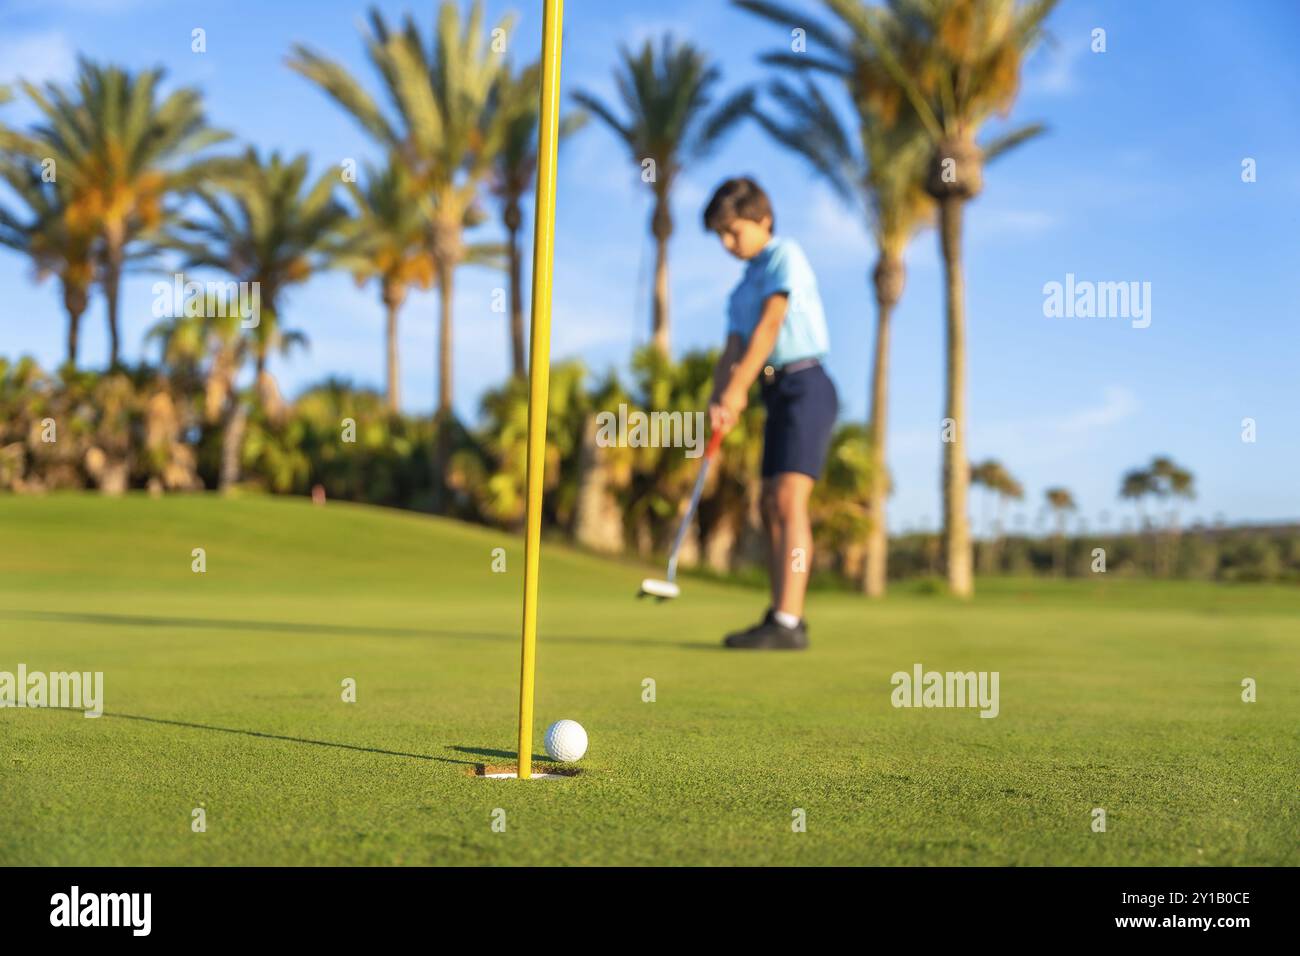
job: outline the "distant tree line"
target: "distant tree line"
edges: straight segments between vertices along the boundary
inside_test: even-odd
[[[255,488],[414,508],[516,530],[522,522],[527,409],[522,230],[537,163],[538,66],[508,56],[512,14],[489,30],[481,1],[442,0],[430,37],[410,15],[395,23],[372,10],[362,32],[370,79],[355,78],[337,59],[303,44],[290,50],[286,64],[364,130],[382,160],[311,174],[308,157],[242,147],[222,153],[234,136],[209,125],[198,89],[164,90],[161,69],[134,71],[81,58],[72,84],[18,85],[39,118],[24,130],[0,124],[0,176],[15,201],[0,205],[0,244],[28,260],[35,281],[54,280],[65,317],[63,366],[47,371],[29,359],[0,360],[0,490],[95,488],[104,492]],[[614,135],[651,197],[650,233],[656,254],[648,346],[636,353],[626,382],[611,374],[594,383],[576,362],[553,368],[544,508],[548,527],[595,551],[649,555],[662,548],[680,516],[696,467],[679,449],[604,447],[595,437],[594,414],[624,404],[644,410],[704,408],[713,361],[708,352],[672,357],[668,265],[673,191],[687,166],[708,156],[740,122],[752,121],[824,180],[873,238],[877,256],[864,266],[876,309],[868,420],[839,426],[814,503],[819,563],[871,596],[882,596],[890,578],[937,574],[955,596],[973,593],[974,572],[1082,574],[1097,540],[1106,541],[1107,573],[1271,580],[1295,574],[1295,553],[1285,534],[1206,535],[1177,529],[1177,504],[1194,496],[1192,474],[1165,456],[1124,476],[1119,495],[1139,512],[1137,532],[1100,538],[1066,528],[1078,505],[1065,486],[1043,492],[1056,532],[1038,537],[1005,531],[1005,509],[1025,491],[999,461],[969,462],[966,441],[966,331],[962,250],[965,208],[983,188],[983,166],[1042,132],[1037,123],[985,137],[985,123],[1014,106],[1023,59],[1040,40],[1054,0],[822,1],[818,15],[765,0],[735,0],[735,6],[801,38],[761,57],[772,73],[759,85],[720,92],[721,70],[705,51],[667,35],[622,50],[614,67],[615,103],[580,89],[561,129],[566,137],[594,117]],[[944,367],[943,515],[939,534],[886,534],[890,320],[905,287],[904,251],[917,232],[934,225],[944,263]],[[373,289],[383,314],[384,393],[331,379],[286,402],[270,370],[271,358],[305,346],[310,332],[290,310],[290,293],[314,276],[334,269]],[[753,401],[714,471],[682,560],[731,574],[761,560],[756,504],[762,413]],[[503,269],[508,279],[509,380],[482,395],[478,424],[460,422],[452,409],[455,278],[463,265]],[[121,354],[121,288],[130,271],[170,278],[177,269],[212,273],[259,294],[255,324],[234,307],[237,293],[211,290],[150,328],[141,362],[128,365]],[[399,324],[403,306],[415,290],[437,290],[437,403],[429,416],[402,414]],[[110,339],[108,368],[87,371],[79,353],[83,319],[98,294]],[[969,497],[973,485],[997,514],[975,535]],[[482,242],[479,228],[495,221],[506,241]],[[1174,504],[1172,520],[1147,513],[1148,504]],[[0,111],[15,92],[0,86]]]

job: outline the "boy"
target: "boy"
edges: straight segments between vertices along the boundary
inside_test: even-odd
[[[829,350],[828,333],[814,274],[801,249],[792,240],[773,236],[774,216],[768,195],[749,177],[724,181],[702,214],[706,230],[716,232],[728,253],[748,263],[729,299],[726,343],[716,367],[709,409],[711,428],[729,432],[746,406],[751,385],[761,376],[761,392],[767,415],[764,437],[761,510],[769,546],[771,605],[760,624],[725,637],[726,647],[748,649],[805,649],[808,645],[807,625],[803,618],[804,597],[812,555],[812,537],[808,509],[809,496],[822,470],[838,409],[836,389],[820,363]],[[796,572],[795,549],[803,549]]]

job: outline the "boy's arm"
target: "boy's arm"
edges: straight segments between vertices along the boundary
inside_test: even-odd
[[[721,431],[725,434],[735,423],[734,416],[720,405],[720,398],[727,388],[732,378],[736,364],[741,358],[745,350],[743,337],[731,332],[727,337],[724,348],[717,361],[713,376],[713,386],[709,401],[710,428],[714,431]]]
[[[736,364],[742,357],[745,350],[743,338],[735,333],[730,333],[727,337],[724,347],[717,361],[713,375],[713,386],[709,401],[711,405],[716,403],[729,384]]]
[[[732,370],[728,381],[717,402],[734,417],[738,417],[747,404],[749,390],[774,348],[788,305],[788,294],[783,291],[770,295],[765,301],[761,317],[742,356]]]

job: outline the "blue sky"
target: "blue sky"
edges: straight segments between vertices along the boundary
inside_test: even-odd
[[[1032,526],[1047,486],[1069,486],[1093,528],[1106,511],[1113,526],[1132,510],[1115,499],[1120,473],[1163,452],[1196,473],[1198,496],[1184,516],[1252,521],[1300,517],[1296,476],[1300,471],[1300,331],[1296,286],[1300,263],[1300,6],[1285,0],[1249,4],[1064,0],[1049,23],[1054,40],[1031,59],[1011,123],[1042,119],[1051,132],[989,168],[983,194],[968,208],[966,246],[970,373],[968,441],[972,458],[999,457],[1026,486],[1025,520]],[[371,84],[358,30],[367,5],[346,0],[5,0],[0,7],[0,79],[68,80],[78,53],[136,68],[164,65],[172,82],[201,86],[213,123],[262,148],[309,153],[316,171],[347,157],[374,157],[374,148],[339,110],[283,64],[291,43],[302,42],[343,61]],[[829,362],[847,418],[864,418],[874,319],[867,280],[875,257],[864,224],[758,129],[746,127],[706,163],[688,170],[676,193],[671,268],[674,350],[714,345],[723,334],[725,297],[741,269],[698,225],[699,210],[715,183],[732,174],[752,173],[773,193],[782,232],[803,244],[819,277],[834,346]],[[595,372],[623,365],[632,347],[648,339],[651,256],[646,188],[610,133],[594,124],[567,144],[561,157],[553,357],[579,357]],[[895,320],[889,453],[895,482],[890,524],[899,529],[937,525],[943,369],[941,272],[936,236],[929,230],[908,249],[908,286]],[[727,89],[768,75],[755,56],[783,42],[783,32],[722,2],[568,0],[563,85],[612,96],[611,70],[619,46],[672,30],[717,57]],[[287,323],[309,333],[312,349],[273,366],[288,392],[332,374],[378,387],[383,373],[382,317],[376,291],[329,274],[291,294]],[[489,308],[500,275],[467,268],[458,275],[455,358],[457,411],[473,419],[482,389],[505,376],[509,357],[504,317]],[[26,262],[0,251],[0,354],[32,354],[51,366],[63,356],[64,320],[54,285],[33,286]],[[1151,282],[1151,326],[1139,330],[1123,319],[1050,319],[1043,316],[1043,286],[1071,272],[1080,280]],[[403,311],[404,400],[413,411],[432,407],[436,305],[421,294]],[[149,324],[150,277],[138,277],[125,287],[124,342],[128,356],[138,356]],[[516,58],[536,56],[541,3],[494,3],[491,14],[517,8]],[[96,297],[83,324],[83,362],[99,365],[106,354],[102,301]],[[433,3],[378,2],[390,16],[414,9],[430,21]],[[208,53],[190,53],[190,30],[207,30]],[[1257,442],[1241,441],[1242,418],[1257,420]],[[1090,51],[1092,29],[1106,29],[1107,52]],[[1257,162],[1258,182],[1241,182],[1241,162]],[[3,113],[15,125],[31,116],[21,103]]]

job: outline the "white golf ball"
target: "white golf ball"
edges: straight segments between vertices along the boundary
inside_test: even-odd
[[[588,748],[588,735],[580,724],[572,720],[562,719],[549,726],[545,734],[544,741],[545,750],[549,757],[560,762],[573,762],[582,758]]]

